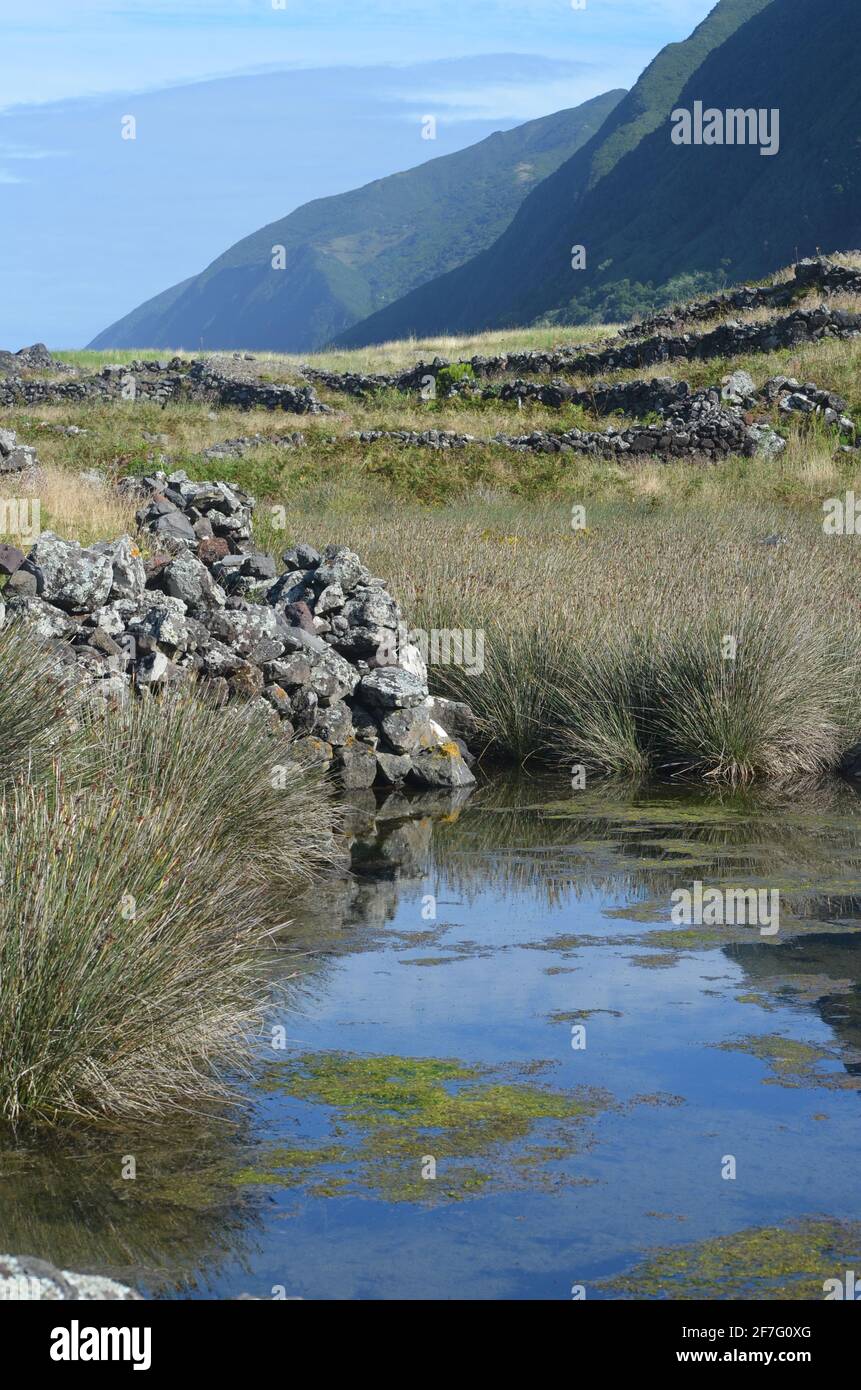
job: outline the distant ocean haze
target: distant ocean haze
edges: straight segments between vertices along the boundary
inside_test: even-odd
[[[593,96],[595,75],[578,62],[504,55],[409,66],[303,70],[226,78],[140,94],[12,108],[0,113],[0,174],[4,212],[3,256],[0,265],[0,301],[3,305],[2,346],[13,348],[40,338],[55,347],[80,346],[135,305],[201,270],[235,241],[313,199],[339,193],[465,147],[520,122],[529,92],[568,83],[575,104],[578,90]],[[497,101],[501,90],[510,91],[513,115],[470,114],[458,104],[458,94],[469,86],[479,98],[484,88]],[[422,139],[422,116],[436,116],[436,139]],[[134,116],[136,139],[122,139],[123,117]]]

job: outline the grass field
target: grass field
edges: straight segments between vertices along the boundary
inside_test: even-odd
[[[439,452],[382,441],[367,447],[350,435],[358,430],[441,428],[479,436],[608,424],[583,410],[464,400],[430,402],[391,391],[363,401],[323,391],[335,414],[312,417],[139,402],[9,411],[5,421],[39,449],[42,525],[86,541],[134,528],[133,508],[109,486],[118,476],[156,468],[162,454],[195,477],[224,476],[257,496],[256,540],[275,553],[297,540],[348,543],[395,587],[411,623],[423,629],[481,629],[490,655],[480,680],[451,667],[431,672],[436,689],[461,694],[486,715],[490,747],[511,758],[577,759],[610,770],[661,770],[727,778],[784,777],[834,766],[860,733],[855,654],[861,650],[855,538],[822,535],[822,501],[861,488],[861,452],[839,453],[837,436],[816,417],[771,417],[789,441],[778,458],[616,463],[584,456],[517,453],[489,444]],[[719,382],[726,371],[745,367],[759,384],[774,374],[794,376],[842,394],[861,424],[861,343],[827,340],[793,350],[682,366],[693,387]],[[540,330],[469,340],[397,345],[328,359],[330,365],[357,370],[408,362],[436,351],[496,350],[564,339],[565,333]],[[296,450],[263,445],[237,460],[203,461],[200,450],[229,437],[303,430],[307,445]],[[270,357],[255,366],[273,379],[296,379],[295,362]],[[743,653],[733,666],[717,657],[722,637],[744,635]],[[691,727],[669,729],[666,709],[688,705]],[[51,424],[76,424],[87,432],[71,437],[52,431]],[[108,483],[88,485],[77,474],[100,469]],[[571,529],[574,506],[585,507],[586,529]],[[767,711],[781,705],[769,731]]]

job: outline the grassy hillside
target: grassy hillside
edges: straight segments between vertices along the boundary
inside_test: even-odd
[[[861,12],[852,0],[723,0],[687,41],[664,50],[609,118],[603,131],[529,197],[504,235],[472,263],[421,289],[337,339],[350,346],[399,336],[493,328],[557,313],[567,321],[626,316],[732,279],[767,273],[798,253],[851,245],[861,236],[857,164],[860,105],[852,58],[861,34]],[[766,159],[747,147],[678,147],[669,142],[669,111],[697,100],[720,107],[780,107],[782,145],[778,156]],[[569,264],[572,245],[587,246],[587,271],[573,271]]]
[[[328,341],[347,326],[479,253],[505,229],[524,197],[598,130],[624,92],[612,91],[582,105],[493,135],[476,145],[342,195],[313,201],[237,243],[197,276],[147,302],[93,339],[93,348],[120,348],[140,345],[264,349],[303,353]],[[274,246],[285,247],[286,268],[272,269]]]

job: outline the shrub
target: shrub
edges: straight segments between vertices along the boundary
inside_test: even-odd
[[[459,382],[476,380],[474,370],[470,363],[454,363],[438,369],[435,380],[437,400],[443,400],[450,395]]]

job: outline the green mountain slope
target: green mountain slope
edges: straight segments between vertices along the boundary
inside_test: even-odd
[[[667,121],[684,88],[709,55],[720,49],[741,27],[773,5],[776,0],[721,0],[685,42],[665,46],[608,118],[601,130],[526,199],[516,217],[494,246],[461,269],[406,296],[402,302],[372,316],[337,338],[340,345],[355,346],[396,338],[530,322],[539,315],[567,303],[575,292],[570,247],[583,243],[595,268],[607,258],[591,226],[590,207],[603,182],[625,165],[626,176],[634,154],[655,133],[667,129]],[[577,291],[591,287],[591,278],[578,271]]]
[[[315,200],[237,243],[196,277],[155,297],[98,335],[91,348],[129,347],[252,348],[299,352],[319,347],[352,323],[478,254],[498,237],[530,190],[594,135],[625,93],[617,89],[577,107],[493,135],[476,145],[342,195]],[[274,246],[285,247],[285,269],[272,269]]]

